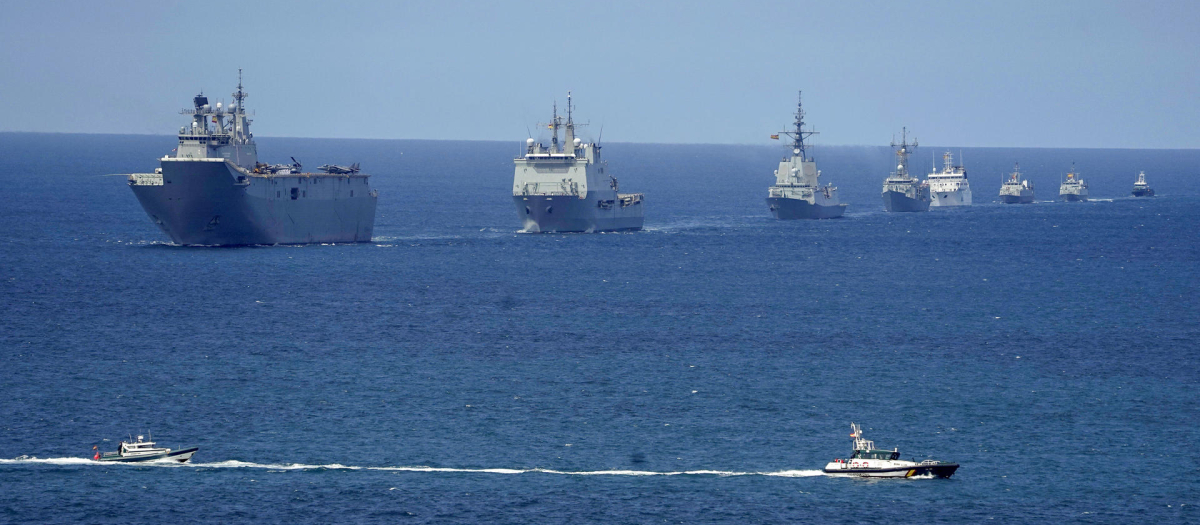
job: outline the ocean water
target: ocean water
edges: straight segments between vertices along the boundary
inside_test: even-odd
[[[361,162],[380,192],[374,242],[368,244],[225,248],[172,247],[145,215],[118,173],[151,170],[174,143],[173,137],[0,134],[0,522],[154,522],[822,523],[927,522],[1200,522],[1200,463],[1192,449],[1200,440],[1199,151],[963,148],[976,206],[917,214],[886,214],[877,192],[894,158],[887,147],[817,148],[818,166],[850,205],[845,219],[775,222],[764,205],[779,147],[611,144],[603,150],[624,190],[647,193],[646,230],[621,234],[534,235],[522,234],[510,199],[511,161],[521,143],[260,138],[262,160],[278,162],[293,154],[307,165]],[[953,460],[963,465],[951,480],[864,480],[821,475],[825,462],[848,455],[852,420],[882,448],[898,447],[904,458]],[[125,436],[149,431],[162,446],[200,446],[192,464],[99,465],[89,460],[94,445],[109,451]],[[992,202],[1014,160],[1035,184],[1038,203],[1020,206]],[[1058,181],[1073,160],[1091,187],[1092,203],[1054,203]],[[1160,194],[1151,200],[1127,197],[1139,169]],[[922,146],[913,157],[914,172],[924,172],[931,150]]]

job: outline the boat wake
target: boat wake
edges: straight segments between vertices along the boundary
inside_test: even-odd
[[[586,476],[715,476],[719,477],[750,476],[785,477],[792,478],[821,476],[826,475],[820,470],[786,470],[766,472],[706,470],[670,471],[614,470],[573,471],[537,468],[525,469],[497,468],[461,468],[418,466],[356,466],[337,464],[302,464],[298,463],[280,464],[247,462],[234,460],[206,463],[179,463],[171,460],[128,463],[102,463],[84,458],[40,458],[23,456],[11,459],[0,459],[0,466],[28,464],[69,465],[101,465],[111,467],[147,466],[177,468],[222,469],[258,469],[270,471],[360,470],[365,471],[445,473],[518,474],[540,474]]]

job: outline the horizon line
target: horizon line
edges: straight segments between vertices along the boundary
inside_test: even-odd
[[[509,140],[487,139],[447,139],[399,138],[337,137],[286,136],[260,135],[253,138],[324,140],[398,141],[461,142],[488,142],[503,143]],[[988,149],[1014,148],[1029,149],[1076,149],[1133,150],[1196,151],[1200,148],[1174,147],[1117,147],[1095,146],[972,146],[957,145],[936,147]],[[79,135],[114,136],[176,137],[176,134],[136,133],[65,132],[61,131],[24,131],[0,130],[0,134]],[[783,144],[722,142],[649,142],[613,141],[614,144],[659,145],[690,146],[730,146],[783,147]],[[813,144],[812,147],[890,147],[889,145],[871,144]],[[524,140],[514,140],[522,144]]]

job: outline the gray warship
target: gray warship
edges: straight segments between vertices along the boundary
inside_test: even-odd
[[[781,160],[775,174],[777,180],[775,185],[770,187],[767,203],[772,214],[776,219],[788,220],[797,219],[822,219],[842,217],[847,206],[838,201],[837,188],[831,185],[819,186],[820,171],[816,169],[815,160],[807,156],[803,139],[818,132],[803,130],[804,111],[799,100],[795,117],[794,130],[784,131],[770,137],[777,140],[781,134],[793,138],[792,155]]]
[[[1014,171],[1010,174],[1008,179],[1002,183],[1002,187],[999,194],[1001,201],[1006,204],[1024,204],[1031,203],[1035,200],[1033,184],[1027,179],[1023,178],[1019,170],[1019,163],[1014,165]]]
[[[1059,194],[1061,199],[1066,202],[1075,202],[1079,201],[1086,202],[1089,196],[1088,185],[1079,175],[1076,171],[1074,163],[1072,163],[1072,167],[1066,178],[1060,185],[1060,190]]]
[[[597,143],[585,143],[575,135],[571,97],[568,92],[566,120],[559,116],[555,103],[551,120],[547,125],[552,131],[552,139],[549,147],[528,138],[522,155],[514,159],[513,200],[524,231],[532,233],[555,232],[590,232],[641,230],[644,222],[643,193],[619,193],[618,181],[608,173],[607,163],[600,159],[601,146]],[[559,144],[559,128],[565,129],[565,144]]]
[[[323,165],[324,173],[303,173],[300,163],[268,165],[260,163],[243,102],[248,95],[243,89],[240,68],[238,84],[231,106],[211,105],[203,93],[193,98],[193,108],[180,112],[191,117],[191,124],[180,129],[175,153],[159,159],[160,165],[153,173],[130,174],[128,180],[129,186],[153,222],[178,245],[238,245],[366,242],[371,240],[378,193],[369,185],[369,176],[359,172],[357,164],[347,167]]]
[[[896,149],[896,154],[898,161],[896,170],[885,181],[882,191],[882,196],[886,211],[891,212],[928,212],[931,200],[928,184],[921,182],[918,177],[913,177],[907,172],[908,158],[912,148],[918,147],[916,139],[912,144],[907,143],[906,134],[906,128],[902,128],[902,143],[896,144],[893,139],[891,146]]]

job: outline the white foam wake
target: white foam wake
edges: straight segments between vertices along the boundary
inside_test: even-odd
[[[85,458],[51,458],[20,457],[11,459],[0,459],[0,465],[21,464],[149,466],[188,468],[237,468],[279,471],[326,470],[353,470],[407,472],[513,474],[544,474],[586,476],[716,476],[720,477],[741,476],[808,477],[824,475],[821,470],[787,470],[767,472],[704,470],[672,471],[612,470],[572,471],[538,468],[524,469],[500,468],[464,468],[417,466],[357,466],[337,464],[307,464],[293,463],[285,464],[257,463],[234,460],[206,463],[179,463],[171,460],[129,463],[100,462]]]

